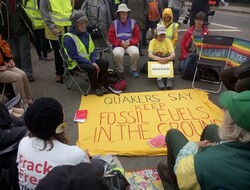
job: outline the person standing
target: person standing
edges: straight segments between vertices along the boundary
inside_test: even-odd
[[[25,12],[22,7],[23,5],[21,0],[2,0],[5,5],[6,5],[7,9],[7,14],[3,14],[8,17],[5,19],[9,22],[5,22],[6,26],[4,30],[8,29],[9,27],[9,34],[5,36],[8,36],[9,38],[5,40],[7,40],[11,48],[16,66],[24,71],[28,77],[28,81],[32,82],[36,79],[33,78],[33,71],[32,67],[31,58],[29,39],[29,32],[33,33],[32,32],[32,24],[30,20]]]
[[[32,22],[33,27],[34,31],[34,43],[36,51],[37,51],[39,61],[40,60],[48,61],[52,60],[52,58],[48,58],[47,51],[47,40],[45,37],[44,22],[41,16],[41,14],[39,10],[39,7],[38,0],[26,0],[24,7],[24,9]]]
[[[63,65],[63,61],[61,57],[59,52],[60,46],[58,36],[59,34],[63,35],[67,30],[67,27],[71,25],[70,18],[73,8],[72,9],[72,4],[71,0],[44,0],[40,1],[40,11],[43,19],[46,25],[45,26],[45,37],[50,40],[52,47],[54,51],[55,62],[56,76],[56,82],[62,82],[62,78],[64,71]]]
[[[130,18],[129,16],[129,12],[132,11],[126,6],[128,5],[121,3],[123,4],[120,4],[117,11],[116,12],[118,15],[118,19],[114,20],[113,22],[109,28],[108,37],[109,40],[113,47],[113,54],[115,63],[117,67],[117,69],[121,74],[124,71],[123,60],[125,52],[129,54],[130,58],[130,72],[134,78],[138,78],[139,76],[137,69],[139,57],[139,50],[137,46],[138,43],[140,39],[140,30],[135,20]]]
[[[193,2],[191,6],[190,15],[190,27],[194,25],[195,24],[195,20],[196,14],[202,11],[202,13],[203,11],[206,17],[205,21],[205,25],[207,24],[208,20],[209,5],[209,1],[207,0],[193,0]]]
[[[179,18],[181,13],[181,10],[184,4],[184,0],[169,0],[168,5],[168,7],[172,9],[173,15],[173,22],[178,23]]]

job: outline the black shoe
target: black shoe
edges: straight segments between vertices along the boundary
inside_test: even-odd
[[[98,96],[103,96],[103,91],[99,88],[92,91]]]
[[[100,86],[100,88],[104,94],[108,94],[109,93],[108,89],[103,86]]]
[[[34,82],[36,80],[32,77],[34,76],[29,76],[31,77],[28,77],[29,82]]]
[[[157,171],[159,175],[161,180],[164,187],[164,189],[168,189],[170,188],[166,186],[170,186],[172,187],[176,190],[178,190],[179,189],[177,183],[176,177],[172,177],[170,173],[169,169],[167,165],[161,162],[162,163],[159,163],[157,167]]]
[[[144,53],[140,52],[140,54],[139,52],[140,56],[144,56]]]

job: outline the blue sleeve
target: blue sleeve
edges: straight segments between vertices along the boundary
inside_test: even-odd
[[[97,58],[97,54],[95,49],[91,54],[91,55],[90,59],[92,63],[96,63]]]
[[[77,63],[86,64],[91,64],[91,62],[87,59],[84,58],[78,54],[76,46],[74,40],[69,36],[65,36],[63,42],[65,48],[66,48],[68,55],[71,59],[76,61]]]

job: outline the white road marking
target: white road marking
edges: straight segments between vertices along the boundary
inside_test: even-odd
[[[227,32],[225,31],[230,32],[239,32],[242,30],[236,29],[207,29],[210,31],[216,31]],[[178,29],[179,32],[184,32],[188,30],[189,29]]]
[[[234,29],[239,29],[236,27],[234,27],[226,25],[219,24],[213,23],[211,23],[211,25],[223,27]]]

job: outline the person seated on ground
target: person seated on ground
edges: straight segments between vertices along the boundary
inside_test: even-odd
[[[87,32],[86,27],[88,23],[88,19],[84,14],[82,10],[74,10],[71,16],[72,25],[67,33],[63,36],[62,41],[65,51],[71,60],[76,61],[72,63],[71,69],[77,68],[77,64],[83,70],[87,71],[91,86],[93,91],[97,96],[101,96],[108,93],[108,90],[106,85],[107,71],[109,66],[109,62],[101,58],[97,59],[97,54],[95,48],[95,46],[89,33]]]
[[[0,187],[4,189],[9,189],[11,186],[14,190],[18,188],[18,173],[17,169],[16,160],[18,144],[22,138],[26,135],[27,131],[27,129],[24,124],[24,120],[19,120],[14,116],[10,114],[6,107],[6,106],[1,103],[0,104],[0,149],[1,155],[0,159]],[[4,179],[1,175],[4,175],[4,172],[2,172],[2,169],[9,170],[8,178],[10,181],[6,183],[5,184],[3,179]],[[6,151],[6,153],[2,153],[2,151]]]
[[[115,65],[117,66],[117,70],[121,73],[125,72],[124,71],[123,59],[125,53],[128,53],[130,57],[130,72],[134,78],[138,78],[139,77],[139,73],[137,70],[138,63],[139,57],[139,50],[137,46],[139,42],[140,38],[140,30],[135,20],[130,18],[129,16],[129,12],[131,11],[127,6],[127,5],[122,3],[118,6],[118,10],[116,11],[118,18],[110,25],[108,34],[108,38],[113,47],[113,53]]]
[[[245,72],[244,75],[238,75],[240,76],[235,75],[235,72],[238,67],[232,67],[221,71],[220,74],[220,78],[222,82],[228,90],[237,91],[235,92],[240,92],[248,90],[250,90],[250,74],[249,72]],[[241,64],[250,64],[250,60],[247,61]]]
[[[21,101],[23,109],[27,109],[28,105],[32,104],[32,102],[33,102],[28,78],[25,72],[15,66],[15,62],[13,60],[13,56],[9,45],[2,37],[0,33],[0,83],[11,83],[13,87],[14,91],[16,95],[20,93],[22,97],[22,101]]]
[[[150,60],[152,60],[160,62],[162,64],[167,64],[168,62],[173,60],[175,56],[175,54],[173,46],[171,42],[167,37],[166,39],[166,29],[164,25],[158,25],[156,31],[156,37],[150,41],[148,51],[148,56]],[[167,78],[166,81],[162,78],[157,78],[157,84],[160,90],[161,89],[162,90],[167,88],[168,89],[172,89],[173,85],[173,79],[171,78]]]
[[[165,187],[168,183],[177,189],[243,189],[247,190],[250,186],[249,175],[250,177],[250,164],[249,160],[250,150],[250,119],[249,115],[250,109],[250,91],[246,91],[239,93],[232,91],[226,91],[219,96],[219,103],[222,105],[224,114],[224,119],[220,128],[216,125],[212,124],[204,128],[199,142],[189,142],[183,134],[178,129],[171,129],[167,132],[166,139],[168,153],[167,158],[168,167],[163,163],[158,164],[158,172]]]
[[[41,181],[36,188],[36,190],[75,190],[79,189],[88,190],[109,190],[109,188],[104,178],[99,173],[91,164],[87,163],[81,163],[74,166],[68,165],[58,166],[52,169]]]
[[[52,98],[44,97],[45,98],[40,98],[34,101],[33,105],[30,105],[25,113],[24,118],[25,123],[29,131],[29,136],[25,137],[20,141],[18,149],[17,157],[16,161],[18,165],[19,181],[20,189],[34,189],[42,178],[47,175],[50,170],[55,167],[61,165],[75,165],[79,163],[84,162],[90,163],[88,152],[82,150],[76,146],[72,146],[68,145],[68,140],[65,134],[65,129],[67,125],[64,121],[64,112],[61,104],[56,100]]]
[[[173,13],[171,9],[169,8],[165,8],[162,13],[162,22],[166,28],[166,37],[171,40],[172,44],[175,50],[176,47],[176,45],[178,38],[178,32],[179,24],[175,22],[173,22]]]
[[[203,36],[208,34],[208,31],[205,26],[205,15],[203,12],[199,12],[195,17],[194,22],[195,24],[188,29],[184,34],[181,40],[180,45],[181,51],[181,55],[179,56],[180,66],[179,64],[179,69],[180,71],[184,69],[187,64],[187,58],[190,52],[191,53],[195,53],[197,50],[197,48],[193,39],[194,39],[194,36]]]

